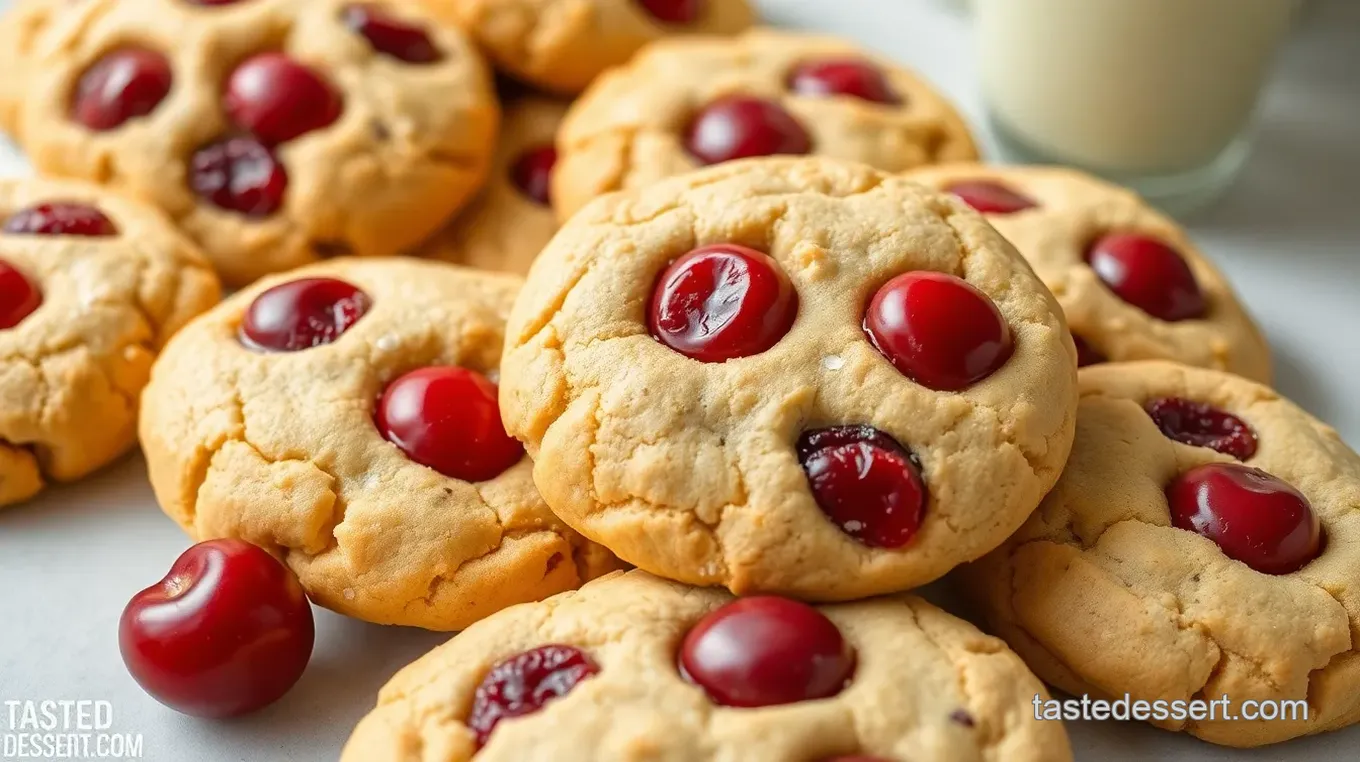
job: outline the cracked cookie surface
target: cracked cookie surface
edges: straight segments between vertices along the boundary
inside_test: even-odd
[[[926,168],[908,173],[908,179],[942,190],[964,184],[989,183],[1034,205],[1013,211],[1007,205],[984,216],[1019,249],[1061,302],[1072,331],[1095,352],[1094,361],[1167,360],[1234,373],[1267,384],[1271,377],[1270,351],[1263,336],[1218,268],[1202,253],[1179,224],[1153,208],[1133,192],[1075,170],[1045,167],[1004,167],[964,164]],[[1088,247],[1110,233],[1146,235],[1172,245],[1189,266],[1206,303],[1202,316],[1174,321],[1163,320],[1118,297],[1087,261]]]
[[[818,762],[842,755],[868,755],[919,762],[1070,761],[1071,753],[1062,723],[1034,721],[1031,701],[1044,692],[1040,683],[1005,645],[916,597],[901,596],[819,607],[852,647],[857,664],[851,681],[832,698],[760,708],[735,709],[716,705],[677,669],[676,654],[689,629],[732,599],[721,591],[688,588],[635,571],[610,576],[544,602],[512,608],[476,625],[400,672],[381,692],[377,708],[359,723],[341,758],[347,762],[414,762],[425,759],[507,761],[546,759],[595,762],[759,760]],[[580,648],[600,669],[537,713],[501,721],[478,752],[476,734],[466,725],[478,685],[497,662],[549,643]]]
[[[1076,395],[1074,348],[1057,304],[1012,247],[978,215],[956,200],[861,165],[811,158],[734,162],[599,200],[572,219],[537,259],[509,320],[500,402],[507,428],[535,457],[535,478],[548,504],[568,523],[642,569],[697,585],[724,585],[739,593],[774,592],[821,600],[840,600],[915,587],[989,551],[1019,526],[1058,477],[1072,440]],[[797,319],[769,350],[723,362],[699,362],[670,348],[651,336],[647,309],[660,273],[680,256],[708,244],[739,244],[769,254],[797,291]],[[1014,355],[989,377],[956,392],[939,392],[914,383],[879,353],[864,334],[865,306],[884,283],[912,270],[955,275],[992,301],[1014,336]],[[873,425],[912,453],[929,497],[915,538],[899,549],[869,547],[827,519],[810,488],[794,444],[807,430],[846,425]]]
[[[417,251],[419,255],[475,268],[523,274],[558,229],[557,220],[550,206],[529,193],[547,194],[541,183],[551,172],[549,158],[555,159],[554,138],[567,106],[559,101],[529,94],[507,103],[499,142],[488,181],[477,200]]]
[[[838,39],[782,31],[756,30],[734,38],[675,39],[652,44],[625,66],[604,74],[573,106],[559,136],[560,164],[554,179],[553,202],[562,220],[592,199],[607,192],[641,187],[663,178],[696,169],[704,163],[686,147],[685,133],[703,109],[732,95],[760,98],[783,109],[806,133],[809,154],[859,161],[887,171],[900,171],[927,164],[977,159],[977,150],[966,126],[954,108],[921,79],[895,64]],[[865,64],[883,78],[883,87],[899,101],[884,104],[842,94],[798,94],[790,78],[801,63],[847,61]]]
[[[1354,647],[1360,628],[1360,577],[1354,557],[1360,526],[1360,459],[1332,430],[1264,386],[1222,373],[1161,362],[1100,365],[1082,370],[1076,442],[1064,476],[1021,530],[996,552],[961,570],[960,578],[981,603],[994,627],[1044,680],[1069,693],[1157,700],[1230,697],[1237,711],[1245,700],[1307,700],[1308,720],[1168,722],[1163,725],[1227,746],[1255,746],[1342,727],[1360,719],[1360,659]],[[1265,574],[1229,557],[1211,538],[1174,526],[1166,490],[1171,481],[1204,464],[1234,464],[1233,455],[1168,439],[1146,409],[1153,400],[1177,397],[1210,406],[1244,421],[1257,444],[1243,464],[1283,480],[1304,496],[1319,519],[1324,543],[1320,555],[1291,573]]]
[[[669,5],[687,5],[685,19],[674,15],[668,21],[649,11],[646,3],[636,0],[421,0],[432,12],[467,29],[500,69],[537,87],[565,95],[580,93],[603,71],[625,63],[649,42],[677,33],[728,34],[744,31],[756,18],[747,0],[689,0]]]
[[[0,180],[0,319],[5,322],[0,338],[0,506],[25,500],[40,491],[46,481],[69,481],[84,477],[135,446],[138,396],[148,380],[155,357],[169,337],[191,318],[215,304],[221,295],[218,283],[202,254],[155,210],[82,183],[44,180]]]
[[[47,173],[89,179],[141,197],[162,208],[201,245],[225,281],[233,285],[341,253],[391,255],[415,246],[469,200],[484,180],[499,115],[487,68],[465,34],[431,19],[412,4],[383,6],[339,0],[256,0],[210,5],[178,0],[84,0],[80,2],[26,2],[5,17],[0,37],[11,41],[25,65],[22,87],[0,88],[0,114],[35,166]],[[382,24],[409,25],[428,45],[375,27],[371,17],[353,17],[356,8],[383,15]]]
[[[452,478],[417,462],[378,432],[374,410],[390,382],[413,370],[454,365],[494,378],[507,314],[519,279],[407,259],[356,259],[325,263],[271,278],[237,294],[187,327],[163,354],[145,395],[140,431],[153,485],[162,508],[195,538],[240,537],[278,554],[298,575],[313,601],[342,613],[375,622],[453,631],[511,604],[544,598],[618,566],[609,554],[565,527],[547,510],[532,483],[530,462],[523,457],[493,478],[474,482]],[[246,311],[265,289],[306,278],[336,278],[361,289],[372,303],[367,312],[330,343],[295,352],[265,352],[245,347],[239,337]]]

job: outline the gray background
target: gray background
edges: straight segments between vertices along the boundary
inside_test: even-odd
[[[155,507],[140,457],[131,457],[86,483],[52,490],[38,501],[0,513],[0,699],[110,699],[114,704],[114,731],[144,734],[146,759],[202,762],[335,759],[352,725],[372,704],[377,688],[398,668],[445,639],[443,635],[370,625],[318,610],[318,640],[310,668],[298,686],[278,704],[250,718],[228,722],[205,722],[181,716],[145,697],[124,670],[117,652],[116,623],[123,605],[134,592],[158,579],[188,541]],[[1337,427],[1352,445],[1360,444],[1360,413],[1356,392],[1360,371],[1360,130],[1360,44],[1360,2],[1314,1],[1264,100],[1256,152],[1237,186],[1218,206],[1190,222],[1196,240],[1226,269],[1275,347],[1279,389]],[[954,98],[977,125],[982,123],[966,18],[940,0],[763,0],[766,19],[778,25],[816,29],[851,37],[919,70]],[[1287,760],[1356,759],[1360,728],[1250,752],[1226,750],[1134,723],[1069,723],[1078,760]],[[0,174],[22,174],[24,164],[0,144]],[[0,704],[0,736],[10,730]]]

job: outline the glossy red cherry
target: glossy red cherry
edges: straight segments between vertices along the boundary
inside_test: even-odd
[[[174,80],[169,61],[160,53],[140,48],[124,48],[107,53],[84,72],[76,84],[71,109],[72,118],[89,129],[103,131],[114,129],[131,119],[151,113],[168,94]]]
[[[0,330],[12,329],[39,308],[42,303],[42,295],[38,287],[22,272],[7,262],[0,260]]]
[[[1109,234],[1098,240],[1087,252],[1086,259],[1099,278],[1124,301],[1161,320],[1172,322],[1202,317],[1207,310],[1206,300],[1190,267],[1178,251],[1160,240],[1137,234]]]
[[[235,138],[200,149],[191,159],[190,184],[195,193],[218,207],[252,217],[262,217],[272,214],[281,207],[288,183],[287,171],[270,150],[252,138]]]
[[[1145,410],[1168,438],[1193,446],[1209,448],[1243,461],[1250,459],[1257,450],[1258,442],[1256,434],[1245,421],[1224,411],[1205,404],[1181,398],[1161,398],[1148,402]]]
[[[351,31],[364,37],[376,51],[408,63],[421,64],[436,62],[443,57],[424,28],[418,24],[402,19],[375,4],[363,3],[346,6],[342,15],[342,21]]]
[[[582,681],[598,673],[599,668],[588,655],[575,647],[563,645],[546,645],[514,656],[495,665],[476,689],[470,714],[466,724],[476,734],[478,747],[485,745],[496,726],[502,720],[532,714],[540,710],[547,704],[567,694]]]
[[[920,528],[927,500],[927,490],[914,457],[892,437],[869,426],[841,426],[805,432],[799,439],[797,452],[815,499],[822,511],[841,529],[865,545],[878,548],[899,548],[908,544]]]
[[[314,130],[321,129],[335,122],[342,110],[341,97],[332,85],[311,69],[280,53],[263,53],[242,62],[231,74],[226,84],[224,107],[231,121],[250,132],[266,145],[277,145]]]
[[[671,24],[689,24],[698,20],[704,10],[707,0],[637,0],[638,4],[650,15],[660,21]],[[720,3],[727,0],[719,0]]]
[[[684,143],[691,154],[703,164],[715,164],[738,159],[776,155],[800,155],[809,153],[812,148],[811,138],[801,124],[777,103],[754,97],[731,96],[712,102],[698,114],[685,131]]]
[[[164,579],[134,596],[123,611],[119,629],[119,646],[127,669],[142,688],[160,702],[180,712],[203,717],[230,717],[260,709],[284,695],[301,677],[312,652],[314,633],[312,611],[299,581],[287,567],[261,549],[238,539],[221,539],[196,544],[178,558]]]
[[[703,689],[714,703],[725,706],[755,708],[826,698],[838,694],[853,677],[855,655],[835,624],[809,605],[781,597],[766,596],[738,599],[705,616],[686,636],[681,646],[680,663],[683,676]]]
[[[1079,336],[1073,335],[1073,338],[1078,357],[1078,367],[1084,367],[1103,363],[1108,361],[1107,357]]]
[[[818,97],[842,95],[881,104],[896,105],[902,102],[901,96],[895,91],[880,68],[866,61],[849,58],[809,61],[799,64],[789,76],[789,88],[800,95]]]
[[[551,204],[551,178],[558,156],[556,149],[551,145],[543,145],[528,149],[518,157],[511,169],[511,181],[524,195],[542,205],[547,206]]]
[[[379,402],[376,423],[382,435],[401,449],[412,459],[449,477],[471,482],[484,481],[494,478],[518,462],[523,454],[522,445],[506,433],[499,412],[496,386],[483,376],[473,371],[456,367],[432,367],[411,372],[399,378],[387,387]]]
[[[942,273],[919,271],[900,275],[883,286],[872,299],[865,317],[865,329],[877,349],[902,373],[928,388],[944,391],[960,390],[989,376],[1005,364],[1014,351],[1012,334],[1006,321],[990,298],[962,279]]]
[[[50,202],[26,208],[16,213],[4,222],[3,232],[11,234],[57,236],[108,237],[118,234],[116,226],[100,210],[84,204],[65,202]]]
[[[788,277],[774,260],[766,254],[735,244],[718,244],[697,249],[677,259],[658,278],[649,307],[649,327],[657,340],[685,356],[704,362],[719,362],[758,354],[771,348],[788,332],[797,314],[798,297]]]
[[[370,297],[356,286],[341,280],[329,278],[307,278],[288,282],[268,289],[256,297],[243,316],[241,334],[243,343],[257,350],[279,352],[300,351],[332,343],[367,313],[372,303]]]
[[[1037,202],[998,182],[986,180],[956,182],[946,187],[945,191],[959,198],[977,211],[986,214],[1006,215],[1037,207]]]
[[[1263,471],[1238,464],[1215,463],[1198,467],[1180,476],[1167,487],[1173,525],[1211,539],[1229,556],[1262,573],[1275,575],[1291,573],[1305,566],[1320,553],[1322,542],[1320,522],[1307,499],[1291,485]]]

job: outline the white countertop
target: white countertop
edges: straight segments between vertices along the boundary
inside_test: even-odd
[[[129,596],[158,579],[189,542],[155,506],[139,457],[132,457],[85,483],[51,490],[37,501],[0,512],[0,669],[0,743],[9,731],[6,700],[93,699],[113,702],[113,732],[142,734],[145,759],[172,762],[334,760],[354,723],[371,707],[377,689],[396,669],[445,639],[444,635],[370,625],[318,610],[318,640],[309,670],[295,689],[279,703],[252,717],[229,722],[208,722],[180,716],[145,696],[123,669],[116,643],[117,618]],[[1256,151],[1238,184],[1219,205],[1190,222],[1193,234],[1206,251],[1227,271],[1274,345],[1279,389],[1331,424],[1353,445],[1360,445],[1360,294],[1360,85],[1359,4],[1350,0],[1317,0],[1289,49],[1263,105]],[[773,24],[814,29],[851,37],[911,65],[955,98],[976,125],[982,124],[966,19],[938,0],[763,0],[766,17]],[[1069,723],[1078,761],[1150,760],[1283,760],[1356,759],[1360,727],[1251,752],[1223,749],[1136,723]],[[0,145],[0,175],[24,173],[23,163]]]

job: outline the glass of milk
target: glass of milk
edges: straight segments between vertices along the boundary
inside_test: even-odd
[[[985,96],[994,130],[1008,159],[1030,162],[1076,165],[1132,187],[1173,212],[1186,212],[1213,199],[1230,183],[1248,156],[1250,122],[1275,53],[1289,28],[1299,0],[972,0]]]

